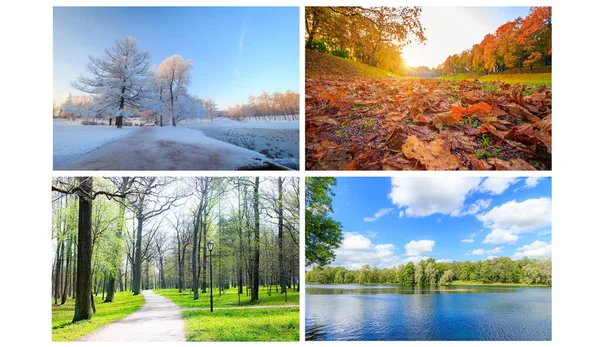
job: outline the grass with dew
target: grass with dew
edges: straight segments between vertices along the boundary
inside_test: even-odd
[[[183,311],[187,341],[299,341],[299,307],[290,308],[264,309],[239,309],[207,311]]]
[[[64,305],[58,306],[52,305],[52,341],[74,341],[81,337],[97,330],[109,323],[122,319],[141,308],[145,301],[142,295],[133,296],[131,292],[117,292],[112,303],[103,303],[100,297],[95,297],[96,308],[96,312],[90,320],[80,321],[72,324],[72,320],[74,315],[75,299],[69,299]]]

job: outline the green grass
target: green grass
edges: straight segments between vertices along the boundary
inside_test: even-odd
[[[530,287],[549,287],[548,285],[538,284],[534,284],[512,283],[487,283],[471,281],[464,281],[456,280],[452,282],[452,285],[461,285],[482,286],[509,286]]]
[[[291,308],[265,309],[239,309],[207,311],[183,311],[187,341],[299,341],[299,307]]]
[[[446,80],[460,81],[465,80],[473,80],[477,79],[483,82],[496,81],[500,81],[505,83],[514,84],[518,83],[530,85],[545,85],[552,86],[552,73],[534,73],[530,74],[524,73],[522,74],[503,74],[479,75],[468,75],[462,74],[450,76],[444,76],[439,78]]]
[[[270,297],[266,288],[261,287],[259,291],[259,300],[254,303],[250,303],[250,296],[246,296],[246,291],[240,295],[241,306],[246,306],[250,305],[261,306],[290,305],[299,304],[299,292],[289,291],[287,295],[287,302],[285,302],[283,294],[279,294],[274,291],[274,286]],[[208,292],[203,294],[199,292],[199,299],[194,301],[192,292],[188,289],[179,294],[177,289],[165,289],[163,290],[153,290],[154,292],[167,298],[183,308],[194,308],[209,307],[210,303],[210,297]],[[238,297],[236,288],[229,288],[223,295],[219,296],[217,291],[213,291],[213,307],[229,307],[238,306]]]
[[[385,78],[389,78],[388,74],[397,78],[402,76],[400,76],[385,70],[367,65],[362,63],[310,50],[305,50],[305,54],[306,62],[305,66],[306,76],[311,77],[317,75],[326,75],[344,77],[364,77]]]
[[[145,301],[142,295],[133,296],[131,292],[117,292],[113,303],[102,303],[101,297],[96,297],[95,301],[97,310],[91,320],[82,321],[75,323],[71,323],[74,315],[75,299],[69,299],[63,306],[56,306],[52,305],[52,341],[73,341],[85,335],[95,331],[107,324],[121,319],[138,310],[143,305]]]

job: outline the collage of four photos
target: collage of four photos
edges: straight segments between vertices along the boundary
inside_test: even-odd
[[[552,341],[552,7],[294,6],[290,7],[53,7],[52,215],[51,304],[51,341],[142,342],[455,341]]]

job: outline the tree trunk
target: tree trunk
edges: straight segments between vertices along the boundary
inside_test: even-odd
[[[92,302],[90,295],[92,291],[91,262],[92,264],[92,200],[83,196],[79,196],[78,240],[77,245],[77,278],[76,295],[75,312],[73,322],[91,319],[92,315]],[[79,177],[80,186],[84,193],[91,194],[93,188],[92,177]]]
[[[286,274],[284,260],[283,237],[283,177],[279,177],[278,182],[278,230],[279,252],[280,281],[281,293],[286,292]]]
[[[142,243],[142,227],[143,219],[141,215],[137,215],[137,220],[138,224],[137,227],[136,244],[134,265],[133,270],[133,280],[132,287],[134,296],[140,294],[141,280],[141,267],[142,257],[141,253]]]
[[[198,241],[199,227],[201,215],[201,208],[199,205],[194,224],[193,237],[192,260],[192,273],[193,277],[192,288],[194,300],[196,300],[199,298],[198,291],[198,275],[197,271],[198,265],[197,258],[198,260]]]
[[[258,292],[259,290],[259,278],[260,256],[260,239],[259,204],[259,177],[255,177],[254,195],[254,217],[255,221],[254,230],[254,251],[253,278],[251,302],[257,301],[259,298]]]
[[[62,305],[67,301],[68,293],[68,286],[70,277],[70,273],[71,251],[71,238],[69,237],[67,245],[67,257],[66,261],[64,281],[63,285],[61,301],[61,305]]]
[[[206,272],[207,266],[207,229],[206,216],[203,216],[202,232],[203,234],[203,253],[202,274],[202,293],[207,293],[207,270]]]

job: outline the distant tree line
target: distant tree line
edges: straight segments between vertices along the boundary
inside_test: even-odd
[[[481,261],[449,262],[436,262],[433,257],[415,264],[411,262],[388,268],[381,269],[368,265],[364,265],[358,270],[349,270],[343,267],[317,266],[306,272],[305,279],[307,283],[336,283],[340,284],[345,283],[371,284],[380,283],[395,283],[406,286],[443,285],[449,285],[455,280],[486,283],[531,284],[552,285],[552,267],[550,258],[524,258],[520,260],[513,260],[508,257],[500,257]]]
[[[233,107],[229,107],[225,116],[235,119],[258,118],[266,118],[272,116],[295,116],[295,120],[299,114],[299,93],[289,90],[284,93],[275,92],[271,94],[264,92],[258,96],[249,95],[247,104],[238,104]]]
[[[535,66],[546,66],[551,64],[552,46],[552,16],[551,7],[531,7],[529,14],[525,19],[519,17],[500,26],[495,33],[487,34],[480,43],[474,44],[471,48],[460,53],[448,56],[444,63],[436,68],[442,75],[452,75],[464,73],[500,73],[506,70],[516,68],[520,74],[523,68],[528,68],[530,73]]]

